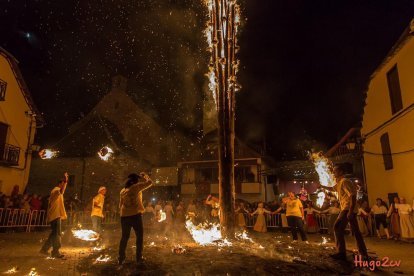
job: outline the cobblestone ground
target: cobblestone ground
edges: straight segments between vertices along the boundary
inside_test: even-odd
[[[254,241],[235,241],[232,246],[222,246],[218,245],[202,247],[194,243],[189,235],[185,230],[179,231],[180,236],[166,236],[151,230],[146,231],[144,252],[145,258],[144,266],[136,266],[133,261],[135,236],[131,233],[127,254],[127,262],[122,266],[118,266],[116,262],[118,244],[120,236],[120,229],[106,229],[102,244],[105,248],[98,252],[93,250],[96,244],[77,240],[71,235],[70,231],[64,231],[62,252],[67,256],[64,260],[52,259],[38,254],[43,240],[48,236],[48,231],[28,233],[0,233],[0,274],[5,274],[10,270],[15,270],[10,275],[26,275],[30,273],[40,275],[345,275],[387,275],[396,274],[414,275],[414,259],[412,255],[414,244],[370,238],[365,239],[371,256],[379,258],[388,257],[392,260],[401,260],[400,267],[384,268],[372,272],[368,269],[355,269],[351,252],[349,254],[349,262],[335,262],[330,259],[329,254],[335,251],[332,239],[327,235],[314,234],[310,236],[310,244],[300,242],[292,244],[288,233],[270,232],[264,234],[248,233]],[[173,253],[172,249],[179,244],[187,251],[182,254]],[[352,237],[348,237],[348,245],[352,251],[354,244]],[[324,239],[328,242],[323,244]]]

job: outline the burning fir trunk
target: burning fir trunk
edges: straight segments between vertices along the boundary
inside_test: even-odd
[[[223,235],[229,237],[234,237],[235,217],[234,211],[235,205],[234,162],[235,116],[235,93],[239,88],[236,82],[236,77],[238,61],[235,57],[237,39],[236,38],[239,21],[239,7],[235,0],[204,0],[209,10],[209,22],[207,27],[206,34],[211,54],[209,69],[210,88],[212,91],[216,102],[218,114],[218,122],[219,144],[218,150],[219,160],[219,187],[220,209],[220,221]]]

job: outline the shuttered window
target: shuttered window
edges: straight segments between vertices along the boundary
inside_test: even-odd
[[[0,101],[5,101],[6,94],[7,84],[6,82],[0,79]]]
[[[392,157],[391,150],[388,133],[383,133],[385,134],[381,135],[380,139],[382,151],[383,159],[385,170],[389,170],[393,169],[393,161]]]
[[[401,92],[399,77],[397,65],[395,65],[387,74],[388,87],[391,105],[392,114],[394,114],[402,109],[403,107]]]

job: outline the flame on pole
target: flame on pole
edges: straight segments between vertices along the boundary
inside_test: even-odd
[[[221,228],[224,235],[234,236],[234,210],[235,198],[234,175],[234,144],[235,104],[235,94],[240,88],[236,78],[239,64],[236,54],[238,50],[237,39],[237,34],[240,23],[240,8],[236,0],[203,0],[208,10],[208,21],[205,32],[208,45],[208,51],[211,53],[208,71],[207,75],[209,79],[209,86],[216,104],[218,121],[219,145],[218,149],[219,161],[219,181],[220,217]]]

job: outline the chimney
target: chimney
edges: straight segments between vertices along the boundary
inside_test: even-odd
[[[126,92],[127,88],[128,79],[121,75],[117,75],[112,78],[112,91]]]

